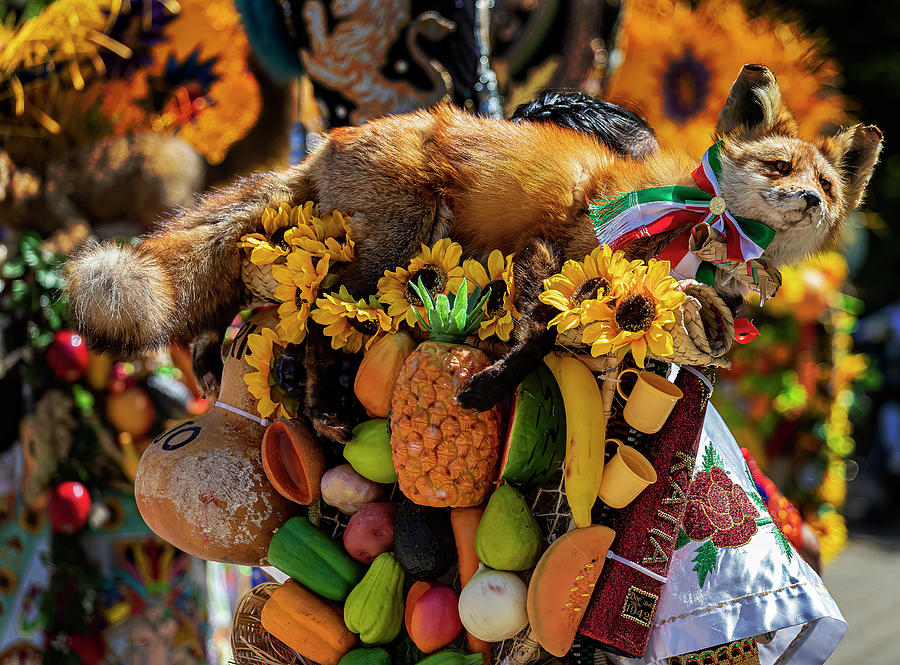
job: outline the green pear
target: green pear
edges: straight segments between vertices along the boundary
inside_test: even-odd
[[[487,566],[496,570],[511,571],[522,571],[530,569],[535,565],[543,540],[540,528],[522,494],[509,484],[502,484],[494,492],[490,498],[475,534],[475,551],[480,560]]]

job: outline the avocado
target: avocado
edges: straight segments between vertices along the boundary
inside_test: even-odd
[[[420,506],[406,499],[400,505],[394,523],[394,551],[401,565],[412,578],[423,580],[435,580],[445,574],[456,561],[456,551],[450,519],[449,509],[435,508]]]

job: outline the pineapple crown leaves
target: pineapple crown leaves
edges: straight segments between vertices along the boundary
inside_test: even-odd
[[[490,287],[484,290],[479,285],[467,296],[467,280],[463,279],[456,294],[439,294],[433,299],[420,277],[417,284],[411,282],[411,286],[422,301],[428,323],[421,317],[416,309],[412,311],[420,323],[430,334],[432,340],[454,342],[462,340],[479,327],[484,315],[484,306],[490,295]]]

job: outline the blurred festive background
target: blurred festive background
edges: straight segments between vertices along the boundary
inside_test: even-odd
[[[193,379],[187,352],[177,346],[147,357],[112,358],[88,351],[67,322],[58,268],[64,256],[87,236],[133,238],[161,213],[192,201],[197,193],[246,173],[298,161],[327,129],[450,99],[473,112],[504,116],[545,89],[579,89],[624,105],[646,116],[663,146],[681,146],[697,155],[707,147],[715,118],[742,63],[765,62],[776,74],[805,134],[823,133],[856,120],[879,123],[889,141],[864,208],[850,216],[840,247],[784,272],[784,287],[752,316],[761,336],[732,352],[734,367],[721,375],[713,400],[745,450],[772,515],[798,548],[814,537],[826,567],[856,533],[897,533],[900,525],[900,294],[891,270],[900,261],[900,155],[891,150],[900,84],[899,27],[869,2],[835,4],[824,0],[687,2],[667,0],[508,0],[482,1],[374,0],[367,3],[309,0],[1,0],[0,20],[0,394],[4,408],[0,437],[0,663],[70,663],[153,663],[228,662],[232,606],[261,574],[251,569],[202,563],[155,539],[135,510],[132,488],[137,461],[147,442],[176,420],[208,409]]]

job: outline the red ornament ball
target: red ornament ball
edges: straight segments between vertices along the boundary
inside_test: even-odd
[[[106,647],[102,636],[97,630],[89,634],[69,634],[66,639],[66,644],[68,648],[78,656],[82,665],[98,665],[104,660],[106,653]]]
[[[72,330],[65,329],[55,332],[53,340],[46,352],[46,361],[53,372],[59,379],[69,382],[74,382],[85,376],[88,369],[90,358],[86,342],[79,334]]]
[[[72,534],[83,528],[87,521],[91,505],[91,497],[86,487],[78,481],[67,481],[58,485],[51,491],[47,505],[48,515],[53,532],[68,534]]]

